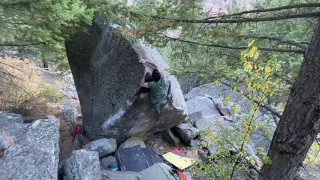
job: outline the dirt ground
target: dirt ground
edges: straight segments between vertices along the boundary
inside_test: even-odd
[[[150,135],[145,141],[146,146],[150,148],[151,148],[157,152],[162,155],[172,151],[173,149],[178,148],[185,156],[193,158],[198,158],[197,152],[194,148],[184,145],[186,144],[181,143],[176,146],[171,145],[165,141],[162,137],[162,133],[155,133],[157,134]]]
[[[70,122],[65,121],[61,119],[60,115],[58,116],[60,120],[60,127],[59,131],[60,135],[60,150],[59,157],[60,161],[70,156],[73,150],[75,150],[77,149],[73,147],[72,137],[71,133],[72,131]],[[82,124],[81,111],[80,104],[79,100],[73,99],[69,99],[65,100],[68,101],[75,105],[76,106],[79,117],[77,120],[77,124]],[[86,137],[85,139],[85,143],[89,141]]]

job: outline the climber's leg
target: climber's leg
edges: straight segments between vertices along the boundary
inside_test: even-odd
[[[160,114],[160,104],[162,103],[155,103],[157,104],[153,104],[154,109],[156,114]]]

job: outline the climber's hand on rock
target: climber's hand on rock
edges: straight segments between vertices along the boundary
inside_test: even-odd
[[[140,59],[139,63],[140,63],[144,64],[145,62],[145,60],[144,59]]]

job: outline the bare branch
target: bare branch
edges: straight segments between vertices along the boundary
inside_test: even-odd
[[[203,46],[214,47],[230,49],[243,50],[247,49],[249,47],[245,46],[231,46],[215,44],[208,44],[197,42],[175,38],[168,37],[166,36],[168,38],[172,40],[187,43],[194,44]],[[264,51],[280,52],[295,53],[299,54],[303,54],[306,52],[303,50],[298,50],[284,49],[280,49],[268,48],[258,47],[259,50]]]
[[[320,17],[320,12],[309,12],[307,13],[287,14],[283,14],[276,16],[263,17],[253,18],[232,18],[232,17],[228,19],[211,19],[213,20],[207,19],[181,19],[165,17],[154,16],[150,16],[150,17],[167,20],[176,22],[187,23],[207,23],[211,24],[218,23],[236,23],[255,22],[262,22],[269,21],[284,20],[288,19],[305,18],[311,18]]]
[[[0,73],[4,73],[3,74],[8,76],[11,80],[12,82],[12,78],[17,78],[15,79],[24,80],[12,74],[4,69],[0,67]]]
[[[13,66],[0,61],[0,63],[4,65],[19,71],[28,76],[29,78],[30,76],[30,75],[20,69]]]
[[[223,15],[219,17],[223,17],[240,16],[245,14],[258,13],[265,12],[269,12],[285,10],[289,9],[306,8],[315,8],[320,7],[320,3],[304,3],[300,4],[296,4],[284,6],[279,7],[275,8],[263,9],[258,9],[247,11],[245,11],[228,15]],[[209,19],[218,18],[215,16],[213,17],[206,18]]]
[[[300,48],[306,50],[307,48],[307,46],[301,43],[295,41],[289,40],[283,38],[277,37],[259,36],[245,35],[244,35],[239,35],[238,37],[248,38],[259,39],[264,39],[276,41],[286,44],[292,45]]]
[[[45,42],[33,42],[35,43],[22,44],[8,43],[6,43],[0,44],[0,46],[11,46],[9,47],[16,46],[30,46],[43,45],[47,43]]]

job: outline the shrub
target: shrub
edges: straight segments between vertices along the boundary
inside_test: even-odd
[[[31,68],[37,66],[31,61],[27,60],[23,61],[13,58],[0,59],[0,83],[1,84],[0,91],[0,109],[3,110],[21,114],[25,116],[39,116],[46,115],[52,103],[58,103],[62,99],[63,95],[58,91],[53,84],[48,84],[45,79],[40,75],[41,71]]]

